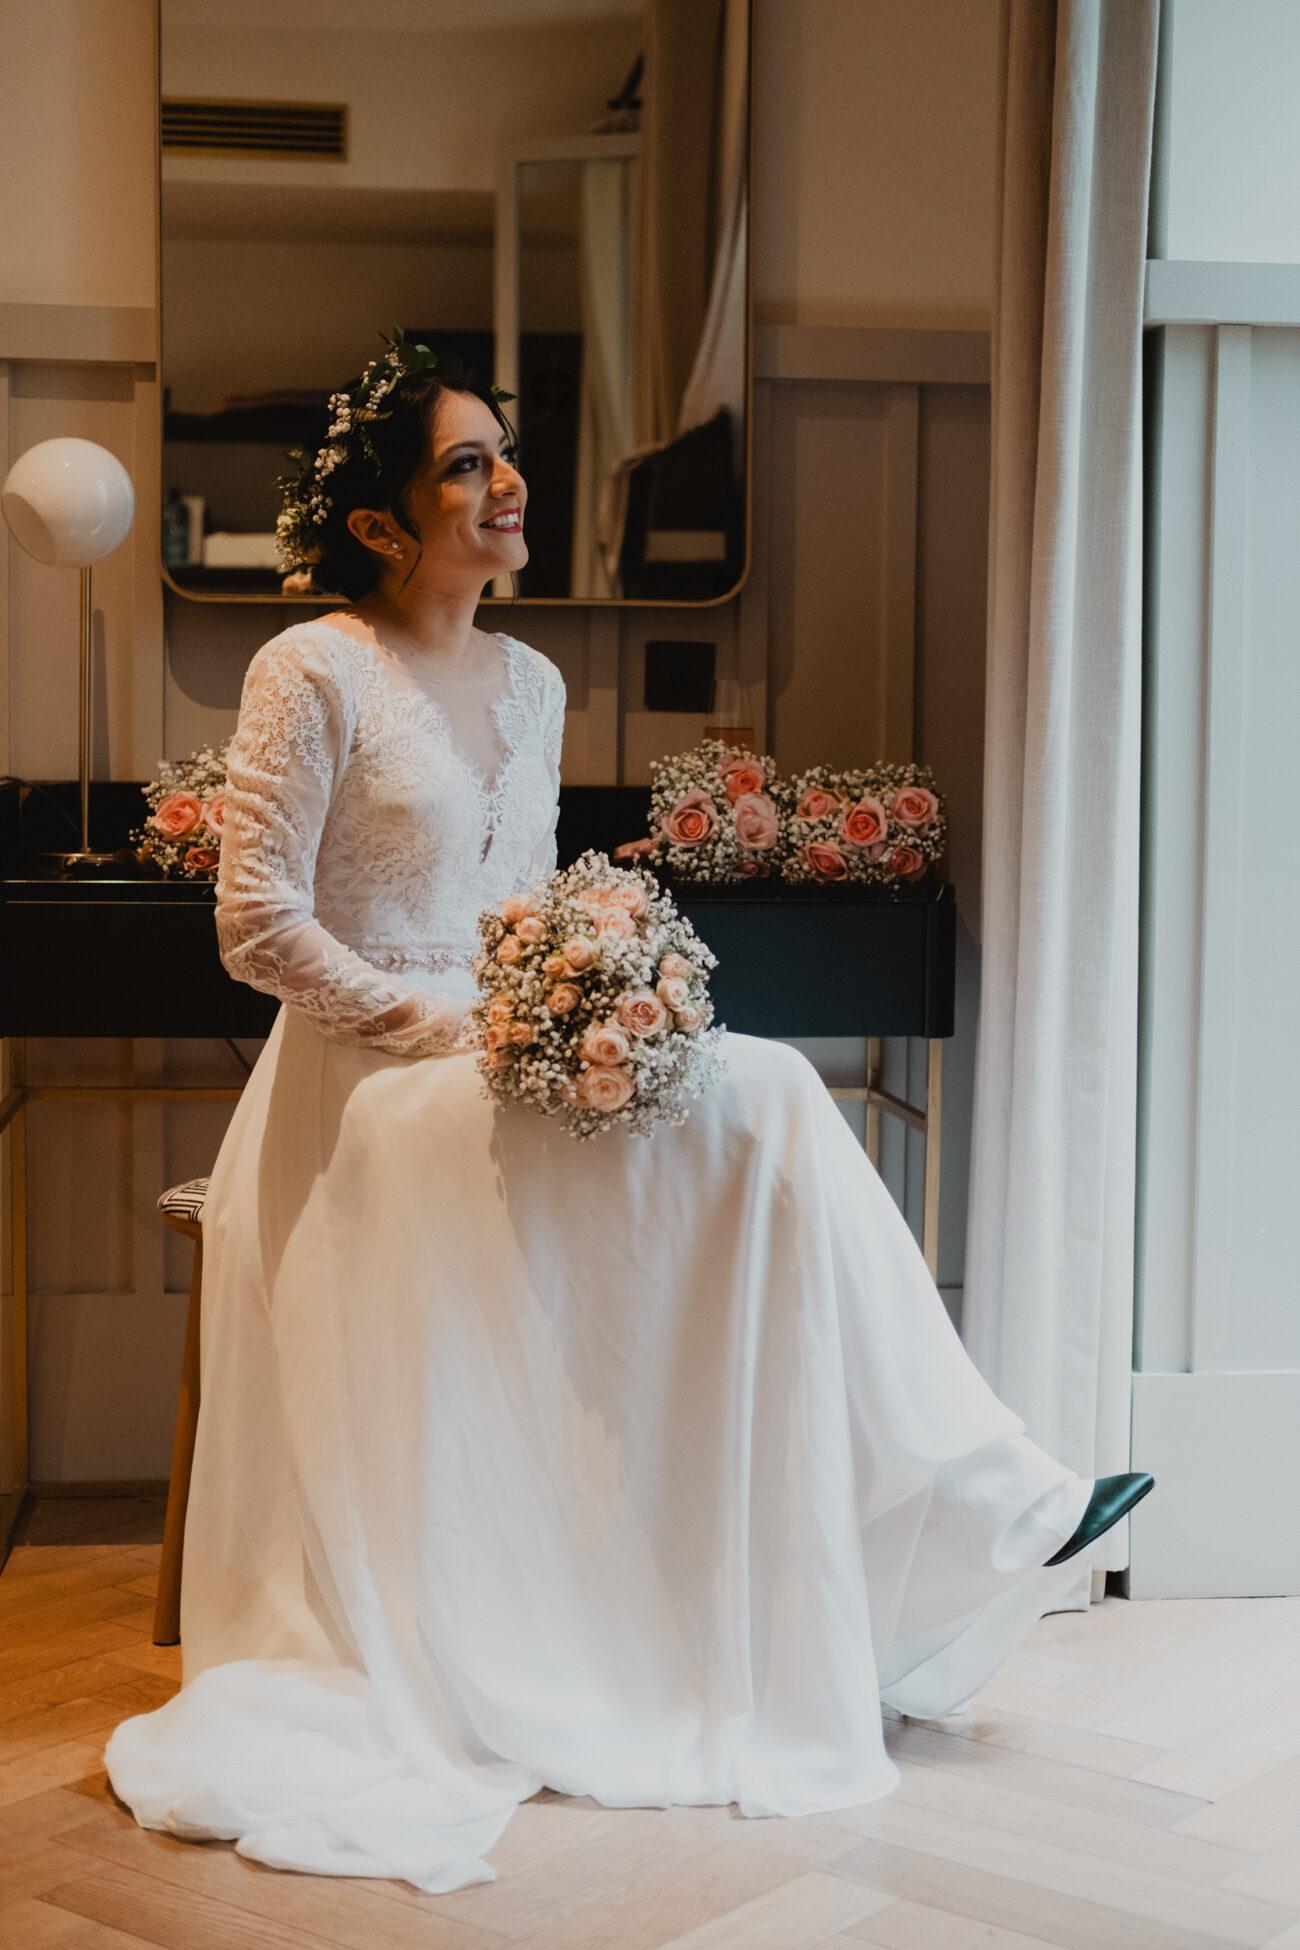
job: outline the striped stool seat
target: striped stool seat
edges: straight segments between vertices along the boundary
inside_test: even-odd
[[[164,1219],[169,1221],[179,1219],[193,1224],[201,1223],[210,1180],[207,1176],[194,1178],[174,1186],[163,1193],[157,1201],[157,1210]]]

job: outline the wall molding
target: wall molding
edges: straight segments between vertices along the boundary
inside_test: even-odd
[[[1152,259],[1146,265],[1145,324],[1149,326],[1180,324],[1249,324],[1265,326],[1300,326],[1300,264],[1228,262]]]
[[[54,363],[154,365],[158,358],[158,314],[153,308],[99,305],[0,303],[0,359]]]
[[[980,330],[939,330],[758,324],[754,335],[754,376],[756,380],[929,384],[989,384],[991,368],[991,333]]]

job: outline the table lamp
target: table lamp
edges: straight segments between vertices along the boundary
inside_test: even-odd
[[[131,479],[117,458],[98,444],[72,436],[46,440],[28,450],[12,467],[0,492],[0,505],[11,533],[30,556],[46,564],[76,566],[81,570],[80,607],[80,702],[79,717],[80,849],[60,856],[68,867],[98,866],[114,860],[115,855],[91,852],[89,840],[89,793],[91,746],[91,566],[118,548],[131,528],[135,504]]]

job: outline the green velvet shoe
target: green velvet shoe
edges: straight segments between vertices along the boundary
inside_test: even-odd
[[[1099,1478],[1095,1482],[1089,1502],[1078,1528],[1062,1547],[1045,1562],[1048,1567],[1068,1560],[1086,1548],[1112,1527],[1155,1487],[1154,1478],[1148,1473],[1130,1473]]]

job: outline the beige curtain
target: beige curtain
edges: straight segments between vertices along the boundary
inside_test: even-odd
[[[644,12],[645,67],[641,135],[642,174],[640,252],[634,332],[634,439],[638,449],[664,444],[676,436],[682,400],[692,373],[710,299],[718,237],[717,143],[725,50],[726,0],[649,0]]]
[[[1003,0],[999,226],[995,275],[992,480],[981,1001],[964,1329],[972,1356],[1036,1441],[1083,1474],[1104,1474],[1128,1468],[1135,1167],[1141,626],[1140,354],[1145,237],[1159,0]],[[1102,1545],[1101,1567],[1126,1563],[1123,1530]]]
[[[580,165],[580,268],[583,345],[570,585],[573,597],[606,598],[620,595],[616,557],[607,561],[599,542],[602,507],[619,464],[632,448],[631,307],[636,230],[637,161],[635,157],[588,160]]]

